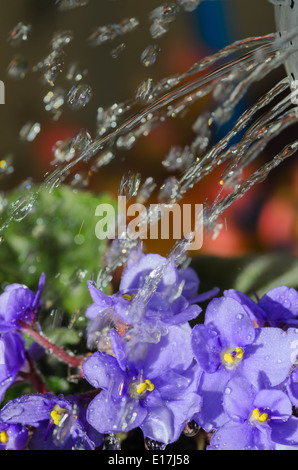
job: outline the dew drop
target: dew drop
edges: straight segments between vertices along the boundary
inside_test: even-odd
[[[162,203],[170,202],[175,201],[176,198],[180,187],[179,182],[176,177],[170,177],[166,179],[164,184],[160,189],[158,196],[158,201]]]
[[[21,56],[16,56],[10,63],[8,66],[7,70],[7,74],[9,78],[15,80],[19,80],[23,79],[26,75],[28,70],[28,63],[26,59],[25,59]]]
[[[45,105],[45,109],[46,111],[54,113],[55,117],[59,114],[60,117],[60,109],[63,105],[65,100],[65,92],[62,88],[58,87],[55,87],[55,89],[48,92],[43,99],[43,101]]]
[[[110,54],[113,59],[117,59],[122,52],[126,49],[126,44],[123,42],[122,44],[121,42],[118,46],[111,50]]]
[[[69,30],[64,30],[66,31],[60,31],[55,33],[51,41],[52,49],[59,49],[64,47],[70,43],[73,39],[73,32]]]
[[[31,142],[35,140],[36,136],[40,133],[41,127],[39,123],[37,123],[27,122],[21,129],[19,135],[20,135],[20,139],[23,141]]]
[[[56,5],[57,5],[59,10],[62,11],[70,10],[79,7],[84,6],[88,4],[89,0],[56,0]]]
[[[178,4],[186,11],[190,12],[195,10],[198,6],[202,0],[178,0]]]
[[[28,37],[31,32],[31,25],[28,25],[21,22],[20,22],[10,31],[8,39],[9,44],[13,46],[18,46],[23,42],[28,40]]]
[[[80,67],[77,61],[72,61],[70,64],[65,78],[70,81],[74,82],[78,82],[82,80],[88,73],[88,70],[85,68]]]
[[[155,45],[148,45],[144,50],[141,55],[141,63],[146,67],[152,66],[156,61],[160,50],[159,46]]]
[[[79,84],[74,86],[73,86],[67,96],[67,99],[69,107],[74,110],[78,110],[84,107],[88,104],[92,97],[92,90],[91,86],[84,84]]]

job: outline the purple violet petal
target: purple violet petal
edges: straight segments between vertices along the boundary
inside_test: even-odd
[[[259,326],[264,326],[266,319],[266,312],[262,309],[260,305],[257,304],[251,299],[243,293],[233,289],[224,291],[224,297],[232,298],[240,303],[248,314],[252,321],[258,322]]]
[[[221,343],[223,347],[242,347],[252,343],[255,336],[255,330],[251,320],[241,304],[233,299],[225,297],[212,299],[207,308],[206,313],[205,325],[218,331],[220,334]]]
[[[104,434],[108,433],[123,432],[127,432],[140,426],[143,422],[147,415],[147,410],[139,404],[139,400],[135,400],[127,396],[119,397],[115,398],[111,396],[104,390],[92,400],[88,407],[86,416],[89,423],[99,432]]]
[[[259,306],[266,312],[266,318],[270,325],[275,326],[279,326],[282,324],[294,319],[298,316],[298,293],[295,289],[282,286],[273,289],[268,292],[261,298],[259,302]]]
[[[110,390],[113,396],[118,396],[119,388],[121,389],[121,384],[124,382],[125,376],[123,372],[120,368],[116,358],[105,353],[100,352],[96,352],[89,357],[83,364],[83,374],[85,378],[92,386],[96,388],[100,388],[106,390]]]

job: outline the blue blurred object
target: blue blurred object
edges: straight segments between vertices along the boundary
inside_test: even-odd
[[[196,11],[194,17],[198,25],[198,29],[201,39],[212,49],[217,50],[227,46],[230,42],[235,40],[235,22],[231,21],[233,18],[233,12],[231,3],[219,1],[208,1],[201,4]]]
[[[204,2],[198,6],[194,16],[195,21],[198,26],[196,29],[199,33],[200,39],[207,45],[210,50],[210,53],[220,50],[237,39],[237,23],[233,20],[234,12],[232,7],[232,3],[215,0]],[[245,103],[241,102],[236,108],[232,119],[228,123],[221,127],[214,137],[217,139],[224,137],[236,120],[243,113]],[[236,143],[233,139],[232,144]],[[237,142],[239,139],[238,135]]]

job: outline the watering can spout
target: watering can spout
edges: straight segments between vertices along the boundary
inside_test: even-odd
[[[281,0],[276,1],[270,0],[275,6],[275,18],[277,27],[279,32],[282,37],[285,33],[298,28],[298,0],[287,0],[282,2]],[[298,38],[296,38],[289,42],[289,47],[296,48],[297,52],[293,52],[293,53],[288,59],[285,64],[288,75],[294,80],[298,80]]]

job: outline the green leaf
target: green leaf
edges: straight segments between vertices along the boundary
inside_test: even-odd
[[[24,382],[20,383],[14,384],[6,391],[4,400],[0,403],[1,407],[2,407],[9,401],[17,398],[24,395],[28,395],[36,392],[31,384],[27,382]]]
[[[51,390],[52,393],[70,393],[71,389],[71,385],[66,379],[54,376],[50,376],[45,378],[47,390]]]
[[[201,256],[195,259],[192,264],[200,279],[200,292],[210,289],[215,286],[221,288],[221,294],[226,289],[236,289],[250,296],[257,294],[258,298],[262,296],[269,290],[279,286],[285,285],[289,287],[298,288],[298,259],[290,254],[274,253],[243,257],[239,258],[222,258]]]
[[[48,329],[50,330],[46,334],[51,342],[58,346],[75,345],[79,344],[81,340],[81,338],[79,332],[73,329],[63,327],[61,328]]]

